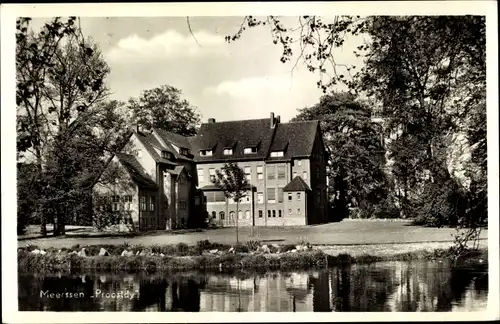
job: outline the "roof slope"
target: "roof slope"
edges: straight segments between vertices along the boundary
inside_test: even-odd
[[[296,176],[293,180],[286,185],[283,189],[284,192],[299,191],[309,191],[311,190],[307,183],[299,176]]]
[[[159,136],[166,142],[170,142],[177,146],[181,148],[185,148],[190,149],[190,144],[188,139],[189,138],[175,133],[166,131],[162,129],[155,128],[154,131],[156,131]]]
[[[144,146],[148,152],[153,158],[156,162],[166,163],[172,165],[176,165],[174,162],[162,157],[158,154],[154,148],[155,147],[159,148],[160,150],[163,146],[159,141],[155,138],[153,134],[151,134],[140,132],[135,132],[136,135],[139,140]]]
[[[270,118],[265,119],[261,119],[207,123],[202,124],[200,128],[197,136],[188,138],[194,154],[196,162],[223,160],[228,161],[246,159],[265,159],[269,150],[273,135],[274,129],[270,127]],[[257,153],[251,154],[244,154],[244,147],[257,146]],[[206,149],[214,149],[213,156],[200,156],[199,151]],[[233,155],[223,155],[224,148],[233,148]]]
[[[294,157],[307,157],[311,155],[313,148],[319,122],[317,121],[302,121],[298,122],[280,123],[277,126],[276,133],[269,151],[279,151],[284,150],[284,156],[275,158],[269,157],[270,160],[290,159]]]
[[[117,153],[116,156],[120,162],[124,167],[129,174],[133,181],[140,186],[153,189],[158,189],[157,185],[146,173],[140,164],[137,160],[133,155],[121,153]]]

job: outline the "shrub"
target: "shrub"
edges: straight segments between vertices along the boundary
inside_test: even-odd
[[[240,243],[233,246],[235,252],[238,253],[248,253],[249,251],[249,249],[247,245]]]
[[[249,251],[254,251],[258,250],[261,244],[261,242],[257,240],[250,240],[246,242],[246,245]]]
[[[189,246],[187,244],[183,243],[178,243],[176,247],[178,256],[179,255],[186,255],[189,251]]]
[[[296,249],[296,246],[293,244],[286,244],[288,245],[284,245],[282,248],[282,252],[286,252]]]

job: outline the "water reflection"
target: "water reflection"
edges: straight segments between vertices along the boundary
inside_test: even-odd
[[[21,311],[170,311],[197,312],[202,311],[241,312],[263,311],[284,312],[314,311],[319,312],[341,311],[345,312],[388,311],[472,311],[486,309],[488,284],[486,268],[479,269],[475,268],[460,269],[452,268],[447,262],[391,262],[348,266],[315,271],[286,273],[282,272],[271,273],[205,274],[153,275],[140,274],[120,275],[51,276],[19,275],[19,307]]]

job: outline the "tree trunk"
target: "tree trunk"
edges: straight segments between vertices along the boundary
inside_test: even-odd
[[[237,204],[236,217],[236,244],[240,243],[239,242],[239,228],[238,230],[239,221],[238,223],[239,217],[239,200],[237,200]]]
[[[46,236],[47,235],[46,220],[46,216],[43,211],[40,207],[40,200],[36,201],[37,208],[40,218],[40,232],[42,236]],[[38,145],[35,149],[36,158],[37,162],[38,178],[40,180],[42,179],[43,173],[42,159],[40,147],[39,149]],[[37,185],[38,190],[37,190],[39,193],[41,188]],[[38,199],[41,197],[37,197]]]

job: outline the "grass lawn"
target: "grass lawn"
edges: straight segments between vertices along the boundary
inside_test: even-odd
[[[453,239],[454,229],[448,228],[428,228],[412,225],[407,221],[363,220],[345,220],[341,222],[319,225],[279,228],[253,228],[253,236],[250,228],[239,228],[239,241],[244,242],[252,239],[264,242],[284,244],[295,244],[303,240],[315,245],[328,245],[349,246],[356,249],[363,249],[362,245],[375,247],[376,245],[393,243],[404,244],[411,250],[418,244],[441,242],[440,245],[449,245]],[[113,244],[122,244],[126,242],[135,245],[140,244],[146,246],[185,243],[189,245],[196,244],[197,241],[204,240],[225,244],[234,244],[236,240],[236,228],[224,228],[222,229],[210,229],[198,232],[183,233],[179,234],[159,231],[132,237],[73,237],[69,236],[63,237],[29,238],[18,241],[18,246],[22,247],[31,244],[36,245],[41,248],[53,247],[58,248],[69,248],[75,244],[86,245]],[[487,238],[487,231],[485,228],[481,234],[481,238]],[[488,245],[485,240],[482,245]]]

